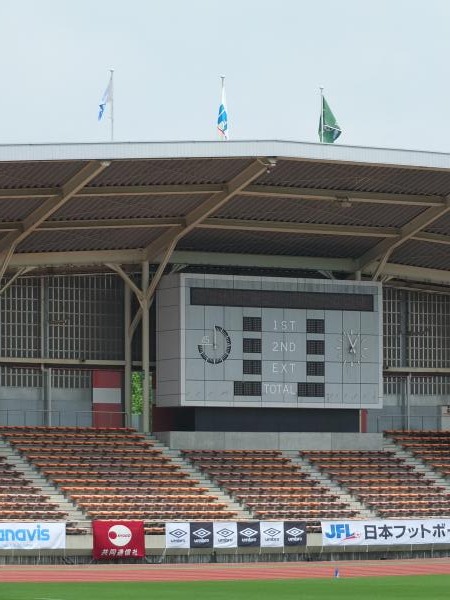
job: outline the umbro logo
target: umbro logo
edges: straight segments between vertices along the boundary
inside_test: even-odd
[[[187,535],[187,532],[183,530],[180,528],[181,529],[176,529],[172,531],[169,532],[172,536],[178,539],[182,538],[183,536]]]
[[[288,530],[286,530],[286,533],[293,537],[300,537],[304,532],[304,531],[296,527],[293,527]]]
[[[249,527],[247,527],[239,532],[241,536],[244,536],[249,538],[257,535],[258,533],[259,532]]]
[[[198,530],[192,532],[192,536],[193,535],[198,538],[204,538],[211,535],[211,531],[209,531],[203,528],[199,528]]]
[[[275,528],[272,527],[264,531],[264,533],[269,536],[271,537],[275,537],[279,535],[280,535],[281,531]]]
[[[234,532],[233,531],[228,529],[229,528],[224,528],[222,529],[217,531],[217,533],[221,536],[225,538],[227,538],[233,535]]]

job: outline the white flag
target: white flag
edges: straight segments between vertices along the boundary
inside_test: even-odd
[[[107,87],[105,91],[99,104],[98,120],[100,121],[102,118],[107,104],[112,102],[113,98],[113,72],[111,71],[110,79]]]

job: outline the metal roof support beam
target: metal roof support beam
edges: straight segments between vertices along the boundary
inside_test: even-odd
[[[106,197],[106,201],[110,196],[132,196],[173,195],[195,195],[216,193],[224,190],[223,184],[170,184],[168,185],[119,186],[109,186],[87,187],[82,189],[77,193],[77,197]],[[60,193],[60,188],[27,188],[19,189],[0,189],[0,204],[2,199],[28,199],[57,197]]]
[[[153,261],[175,241],[174,248],[177,242],[203,221],[216,211],[223,206],[249,184],[267,170],[268,166],[262,160],[258,159],[253,162],[239,174],[229,181],[225,187],[224,191],[214,194],[190,212],[184,218],[184,225],[178,228],[174,231],[171,230],[163,234],[148,246],[145,251],[146,260]]]
[[[49,217],[53,214],[80,190],[107,167],[111,163],[104,161],[90,161],[75,175],[63,185],[58,196],[49,198],[42,203],[43,204],[29,214],[19,225],[18,229],[9,233],[0,239],[0,256],[4,254],[3,263],[0,269],[0,278],[2,277],[14,252],[17,245],[27,237],[35,230]]]
[[[172,258],[172,263],[178,264],[201,265],[207,265],[231,267],[262,268],[273,268],[299,270],[324,270],[348,272],[352,272],[356,269],[355,260],[348,258],[314,257],[294,256],[287,256],[256,254],[246,254],[214,252],[174,251]]]
[[[346,200],[356,203],[421,206],[442,206],[442,197],[437,195],[429,195],[373,192],[367,192],[339,189],[300,188],[285,186],[249,185],[239,193],[244,196],[271,197],[298,200],[339,201]],[[222,184],[167,184],[169,185],[115,186],[84,187],[75,195],[79,197],[105,197],[106,202],[109,197],[117,196],[190,195],[214,194],[224,191],[226,186]],[[58,197],[60,193],[60,188],[34,188],[32,189],[0,189],[0,200],[17,198],[28,199]]]
[[[258,159],[250,165],[228,183],[225,191],[215,194],[185,216],[183,227],[178,227],[177,231],[169,230],[163,234],[145,250],[146,260],[155,260],[164,251],[162,258],[154,275],[147,289],[143,289],[145,296],[145,301],[138,310],[131,324],[131,334],[132,336],[144,311],[149,309],[153,301],[154,294],[167,265],[170,260],[179,240],[192,230],[211,214],[222,206],[242,189],[266,170],[268,165]]]
[[[273,197],[297,200],[338,201],[346,200],[357,203],[392,204],[419,206],[442,206],[443,201],[441,196],[433,195],[404,194],[373,192],[363,192],[341,189],[298,188],[294,187],[282,186],[250,185],[240,193],[246,196],[269,197]]]
[[[426,283],[450,286],[450,272],[444,270],[400,264],[391,263],[387,263],[384,268],[382,275],[397,279]],[[364,275],[371,276],[373,277],[376,269],[376,263],[373,263],[363,270]]]
[[[134,292],[141,306],[143,301],[144,295],[142,291],[128,275],[119,265],[112,263],[105,263],[105,266],[117,273],[121,277],[125,283],[126,287]]]
[[[286,233],[305,233],[329,235],[382,237],[397,237],[400,229],[392,227],[351,226],[316,223],[301,223],[285,221],[263,221],[244,219],[213,218],[206,219],[197,226],[198,228],[227,230],[262,231]],[[145,219],[104,219],[72,221],[51,221],[43,223],[37,230],[42,231],[88,230],[93,229],[147,229],[167,227],[174,228],[181,228],[184,222],[182,218],[147,218]],[[0,231],[10,231],[15,229],[16,223],[6,222],[0,224]]]
[[[396,239],[386,239],[381,242],[361,256],[357,262],[359,270],[364,270],[370,263],[381,258],[385,264],[393,251],[416,234],[448,212],[450,211],[450,196],[446,196],[444,204],[439,207],[433,207],[429,208],[413,219],[403,227],[401,229],[400,233]],[[376,270],[374,275],[374,279],[379,276],[383,269],[383,264],[381,268]]]
[[[4,286],[0,288],[0,295],[4,293],[14,282],[17,279],[21,276],[34,269],[34,267],[22,267],[17,270],[17,271],[5,284]]]
[[[32,266],[37,267],[80,266],[93,266],[102,265],[107,262],[114,262],[120,264],[136,264],[142,262],[143,251],[139,249],[133,249],[129,250],[105,250],[83,251],[61,252],[29,253],[17,253],[10,259],[10,267]]]
[[[206,220],[198,225],[198,229],[210,229],[244,231],[259,231],[275,233],[286,233],[335,236],[374,237],[398,237],[398,228],[390,227],[351,226],[313,223],[302,223],[279,221],[265,221],[238,219],[211,218]]]
[[[0,281],[4,276],[14,252],[15,248],[15,244],[11,244],[4,253],[0,252],[1,265],[0,266]]]

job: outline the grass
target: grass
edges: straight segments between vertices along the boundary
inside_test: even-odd
[[[350,600],[448,600],[450,596],[450,576],[444,575],[429,576],[368,577],[361,578],[277,580],[263,581],[241,581],[169,583],[150,582],[142,583],[133,582],[123,583],[0,583],[0,600],[168,600]]]

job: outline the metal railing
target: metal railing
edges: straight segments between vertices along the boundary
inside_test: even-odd
[[[88,427],[98,426],[105,427],[126,427],[131,426],[126,412],[87,411],[49,410],[17,409],[0,409],[0,425],[15,426],[65,426]]]
[[[398,413],[400,414],[386,415],[376,417],[376,430],[379,434],[386,430],[437,430],[441,429],[441,415],[407,415]]]

